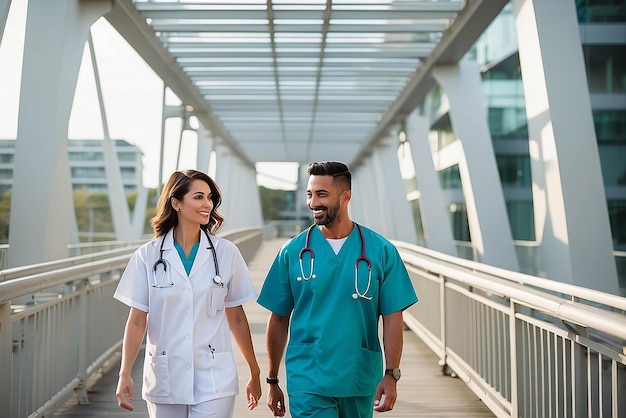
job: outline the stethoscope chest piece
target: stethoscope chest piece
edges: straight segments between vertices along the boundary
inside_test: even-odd
[[[217,287],[224,287],[224,285],[222,277],[219,275],[215,275],[212,280],[213,280],[214,285]]]

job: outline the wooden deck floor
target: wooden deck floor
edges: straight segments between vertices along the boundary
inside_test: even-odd
[[[452,418],[490,418],[495,417],[480,399],[470,391],[460,379],[442,375],[436,356],[430,350],[413,332],[406,330],[404,336],[404,347],[401,365],[403,374],[398,386],[398,399],[393,411],[382,414],[375,413],[375,417],[396,418],[435,418],[439,417]],[[118,407],[115,397],[119,359],[116,359],[98,381],[94,383],[89,392],[90,405],[77,405],[75,399],[71,400],[54,415],[67,418],[84,417],[103,417],[140,418],[147,417],[145,402],[140,397],[140,387],[136,390],[135,411],[131,413]],[[264,377],[266,370],[265,327],[268,315],[267,311],[253,301],[244,306],[249,320],[258,360]],[[234,417],[273,417],[265,404],[266,398],[264,393],[259,406],[251,412],[246,408],[243,389],[248,377],[247,367],[237,349],[235,349],[238,364],[241,389],[236,404]],[[256,286],[260,289],[264,276],[281,244],[281,240],[265,241],[249,267]],[[138,387],[141,383],[141,352],[133,372],[133,379]],[[284,383],[284,365],[281,378]],[[266,392],[267,386],[263,384],[262,388]]]

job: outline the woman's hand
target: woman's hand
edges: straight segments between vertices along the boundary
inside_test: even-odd
[[[134,407],[132,404],[133,400],[134,384],[133,380],[130,375],[121,375],[118,380],[118,383],[116,391],[116,396],[119,406],[130,411],[134,411]]]
[[[249,380],[246,386],[246,396],[248,409],[253,410],[257,405],[260,399],[262,394],[260,380],[258,373],[255,377],[254,374]]]

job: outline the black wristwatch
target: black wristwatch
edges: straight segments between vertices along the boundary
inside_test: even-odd
[[[392,369],[386,369],[385,371],[385,375],[391,375],[396,382],[401,378],[401,372],[399,368],[394,368]]]
[[[278,377],[274,378],[266,377],[266,383],[271,384],[277,384],[279,383],[279,379]]]

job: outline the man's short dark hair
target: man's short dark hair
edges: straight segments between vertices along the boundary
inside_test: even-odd
[[[328,175],[333,176],[334,180],[346,187],[346,190],[351,190],[351,174],[346,164],[334,161],[329,161],[325,162],[311,162],[308,167],[307,174],[312,175]]]

